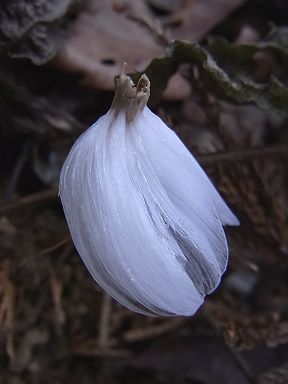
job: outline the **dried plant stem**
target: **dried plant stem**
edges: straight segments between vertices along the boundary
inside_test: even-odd
[[[1,336],[5,335],[6,339],[6,352],[12,361],[15,357],[15,350],[13,334],[15,305],[15,287],[11,279],[11,265],[10,260],[4,260],[0,266],[0,332]]]
[[[98,345],[100,349],[104,349],[102,350],[108,349],[109,345],[110,324],[111,312],[112,302],[112,298],[106,294],[103,295],[103,300],[100,319],[99,330]]]
[[[188,319],[184,318],[176,318],[178,319],[173,319],[162,323],[160,324],[149,326],[144,328],[136,329],[129,330],[124,333],[123,338],[125,341],[130,342],[134,342],[151,338],[159,336],[170,331],[179,327]]]
[[[279,145],[269,147],[255,148],[240,150],[231,152],[215,153],[198,155],[197,158],[200,163],[204,165],[209,165],[215,163],[224,162],[243,161],[259,157],[274,156],[288,156],[288,147]],[[36,193],[19,198],[15,201],[0,205],[0,215],[6,214],[16,210],[30,206],[41,204],[57,199],[57,194],[58,192],[56,188],[51,188],[46,190]]]
[[[70,236],[68,235],[64,236],[59,242],[55,244],[50,247],[44,249],[39,252],[39,255],[45,255],[51,253],[68,244],[70,244],[71,240]]]
[[[52,266],[50,266],[49,271],[50,284],[52,297],[55,310],[56,318],[56,320],[59,325],[63,325],[65,322],[66,318],[62,303],[63,285],[61,281],[57,276]]]
[[[7,189],[5,194],[6,196],[7,201],[9,201],[12,197],[17,185],[19,178],[24,167],[26,163],[28,155],[32,145],[31,141],[26,140],[28,141],[25,141],[23,146],[19,157],[16,163],[9,181]]]
[[[288,147],[279,145],[277,146],[266,147],[258,148],[254,148],[235,151],[231,152],[215,153],[200,155],[197,157],[200,163],[204,165],[213,163],[222,162],[226,162],[247,160],[251,158],[263,157],[268,156],[283,156],[288,155]]]
[[[215,322],[211,313],[208,308],[208,306],[207,306],[203,308],[203,316],[204,318],[214,331],[216,337],[223,342],[228,352],[237,364],[250,384],[256,384],[256,382],[253,376],[250,368],[249,365],[239,352],[233,349],[226,344],[220,332],[219,333],[219,328]]]
[[[6,214],[21,208],[24,208],[28,206],[31,206],[45,203],[55,199],[57,196],[58,192],[56,188],[52,188],[40,192],[29,195],[19,198],[15,201],[12,202],[12,201],[6,204],[0,205],[0,215]]]

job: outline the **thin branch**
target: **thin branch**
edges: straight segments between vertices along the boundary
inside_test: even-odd
[[[210,326],[214,332],[215,335],[218,339],[223,345],[227,351],[231,356],[236,363],[243,374],[247,379],[250,384],[256,384],[256,382],[253,375],[250,367],[248,363],[242,355],[235,350],[229,347],[225,342],[225,340],[223,340],[223,336],[219,330],[219,328],[209,310],[209,308],[207,305],[203,307],[202,311],[203,317]]]
[[[260,157],[273,156],[288,156],[288,147],[279,145],[277,146],[266,147],[258,148],[254,148],[229,152],[218,153],[214,153],[198,155],[197,158],[201,164],[206,165],[221,162],[228,162],[243,161],[251,159]],[[58,193],[56,188],[52,188],[40,192],[19,198],[15,201],[0,205],[0,215],[6,214],[18,209],[26,207],[45,203],[56,199]]]
[[[16,188],[22,171],[26,163],[29,152],[33,144],[29,141],[25,141],[24,145],[23,146],[19,157],[17,161],[13,170],[12,175],[9,181],[7,189],[5,194],[7,202],[8,201],[10,201],[13,194]]]
[[[53,245],[50,247],[44,249],[39,252],[39,255],[45,255],[54,252],[56,250],[57,250],[65,245],[70,243],[71,241],[71,239],[69,235],[68,235],[63,238],[57,243]]]
[[[40,192],[29,195],[19,198],[15,201],[12,201],[8,203],[1,205],[0,206],[0,215],[6,214],[21,208],[25,208],[26,207],[45,203],[56,199],[58,191],[54,188],[52,188]]]
[[[123,334],[123,339],[128,342],[134,342],[151,338],[159,336],[172,330],[178,328],[186,322],[188,320],[185,318],[176,318],[160,324],[150,326],[143,328],[132,329],[127,331]]]
[[[215,163],[220,162],[228,162],[241,161],[248,160],[253,158],[269,156],[283,156],[288,155],[288,146],[277,146],[265,147],[259,148],[255,148],[240,150],[235,151],[231,152],[215,153],[205,154],[197,156],[198,159],[201,164],[206,165]]]
[[[103,295],[103,299],[101,311],[99,328],[98,345],[100,349],[108,349],[109,347],[110,322],[112,306],[112,298],[108,295],[105,292]]]

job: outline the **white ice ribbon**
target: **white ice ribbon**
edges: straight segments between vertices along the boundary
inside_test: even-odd
[[[143,74],[136,88],[128,76],[121,74],[118,80],[114,100],[110,110],[85,132],[80,137],[73,146],[63,167],[60,179],[60,195],[68,225],[76,248],[94,279],[103,287],[105,291],[126,307],[142,314],[173,315],[193,315],[203,302],[204,298],[216,288],[227,265],[228,251],[223,225],[239,225],[238,220],[227,206],[196,161],[179,139],[146,105],[149,95],[149,79]]]

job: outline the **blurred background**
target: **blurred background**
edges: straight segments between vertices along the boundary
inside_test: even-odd
[[[288,3],[284,0],[25,0],[2,0],[0,4],[0,383],[15,384],[165,383],[222,384],[288,384],[288,278],[287,175],[288,138],[287,131],[288,97]],[[76,138],[101,115],[109,109],[113,96],[115,76],[119,75],[124,60],[135,78],[146,71],[152,83],[150,106],[181,138],[204,168],[241,221],[241,227],[226,229],[230,251],[229,267],[219,287],[192,318],[151,318],[134,314],[107,297],[93,281],[72,244],[57,193],[58,178],[63,161]]]

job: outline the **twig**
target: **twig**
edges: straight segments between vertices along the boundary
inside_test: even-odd
[[[32,144],[30,141],[26,141],[23,146],[19,157],[13,170],[11,178],[10,178],[8,186],[5,195],[5,197],[7,201],[11,200],[11,198],[17,186],[18,181],[27,159]]]
[[[252,373],[249,365],[245,359],[235,350],[231,348],[226,344],[220,331],[219,332],[219,328],[216,324],[207,306],[207,305],[202,308],[203,317],[211,327],[212,328],[214,332],[216,337],[223,342],[224,345],[227,351],[231,356],[237,364],[247,379],[251,384],[256,384],[255,380]]]
[[[112,358],[127,358],[131,357],[132,353],[130,351],[122,349],[107,349],[103,350],[102,348],[96,347],[97,346],[92,347],[83,343],[84,344],[79,344],[72,347],[72,352],[73,354],[78,356],[87,357]]]
[[[201,164],[206,165],[221,162],[226,162],[243,161],[259,157],[272,156],[288,156],[288,147],[279,145],[279,146],[266,147],[241,150],[231,152],[215,153],[198,155],[197,158]],[[45,203],[56,199],[58,192],[56,188],[52,188],[43,191],[19,198],[16,201],[0,205],[0,215],[6,214],[18,209],[24,208],[28,206],[31,206]]]
[[[56,318],[59,325],[63,325],[65,322],[65,318],[66,318],[64,310],[62,305],[62,301],[63,285],[61,281],[56,275],[54,269],[50,265],[49,270],[50,285],[56,316]]]
[[[275,146],[258,148],[254,148],[230,152],[216,153],[207,154],[199,155],[197,157],[200,163],[205,165],[208,164],[220,162],[230,162],[247,160],[253,158],[257,157],[274,156],[283,156],[288,155],[288,146]]]
[[[133,329],[125,332],[123,336],[123,339],[127,342],[133,342],[142,340],[158,336],[170,331],[173,329],[177,328],[184,323],[188,319],[184,318],[180,318],[176,319],[172,319],[164,323],[159,324],[144,328],[138,329]]]
[[[58,191],[54,188],[52,188],[40,192],[29,195],[19,198],[15,201],[0,205],[0,215],[6,214],[21,208],[24,208],[28,206],[31,206],[45,203],[56,199]]]
[[[13,334],[14,320],[15,291],[14,285],[11,279],[10,260],[4,260],[0,267],[0,332],[6,334],[6,351],[11,360],[14,360],[15,356],[15,350]]]
[[[99,329],[98,345],[100,349],[108,349],[109,345],[110,323],[111,312],[112,302],[112,298],[108,295],[104,293],[103,301],[101,311]]]
[[[55,251],[56,250],[57,250],[65,245],[70,243],[71,241],[71,239],[69,235],[67,235],[63,238],[57,243],[49,247],[44,249],[39,252],[39,256],[41,255],[45,255]]]

